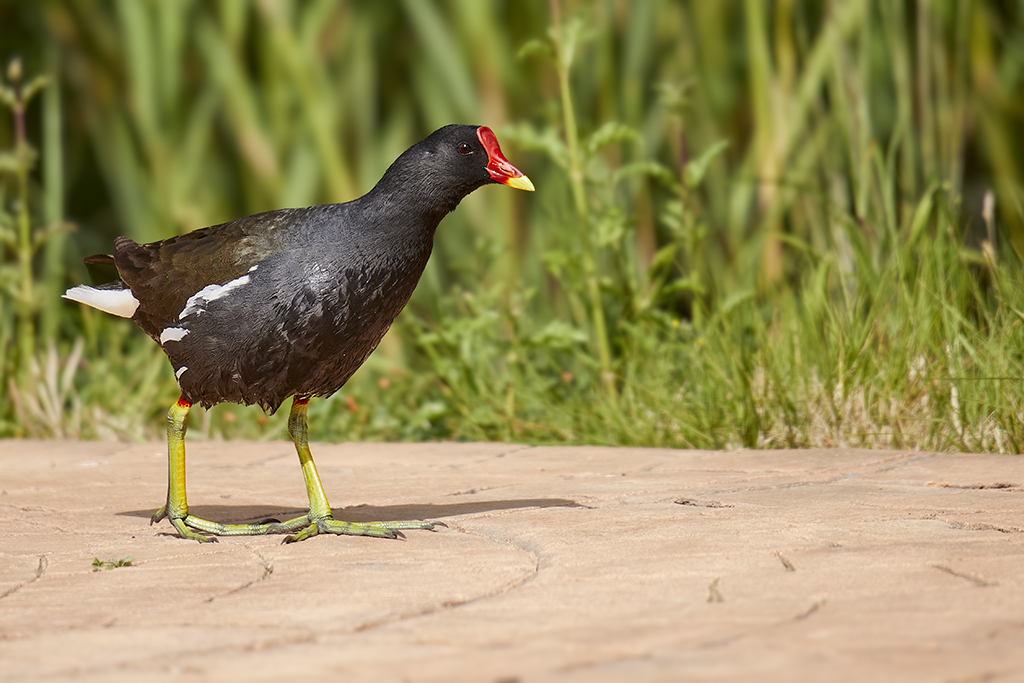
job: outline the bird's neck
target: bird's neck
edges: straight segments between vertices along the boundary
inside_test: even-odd
[[[369,210],[389,215],[393,219],[429,226],[431,231],[436,228],[441,219],[456,208],[460,201],[476,187],[453,186],[448,180],[424,170],[417,158],[423,151],[413,147],[408,150],[391,165],[377,184],[365,197]]]

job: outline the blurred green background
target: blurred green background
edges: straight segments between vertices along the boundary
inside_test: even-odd
[[[163,413],[178,395],[169,365],[157,346],[132,324],[58,298],[67,286],[88,280],[80,257],[108,250],[117,234],[148,242],[263,210],[349,200],[367,191],[402,150],[447,122],[480,123],[493,127],[508,158],[535,181],[534,195],[489,187],[472,195],[440,226],[432,259],[412,302],[371,360],[336,397],[310,404],[313,439],[480,439],[712,448],[836,445],[1019,452],[1024,446],[1024,277],[1024,4],[979,0],[481,2],[477,0],[383,2],[140,0],[0,2],[0,57],[4,64],[0,136],[0,349],[0,436],[159,439]],[[236,405],[193,414],[196,438],[284,438],[283,417]]]

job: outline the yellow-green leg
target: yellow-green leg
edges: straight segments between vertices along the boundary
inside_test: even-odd
[[[166,503],[151,517],[151,525],[167,517],[181,537],[201,542],[215,542],[217,538],[198,533],[193,529],[211,534],[223,536],[238,535],[259,535],[267,533],[272,523],[246,524],[222,524],[198,518],[189,514],[186,494],[184,437],[187,429],[185,423],[192,404],[181,396],[168,412],[168,491]]]
[[[308,397],[294,397],[288,423],[289,433],[297,451],[307,490],[310,508],[308,514],[271,526],[267,533],[299,532],[284,539],[286,543],[304,540],[319,533],[330,533],[344,535],[358,535],[388,538],[398,538],[400,529],[432,529],[436,526],[446,526],[440,522],[387,522],[357,523],[335,520],[308,446],[307,411]]]

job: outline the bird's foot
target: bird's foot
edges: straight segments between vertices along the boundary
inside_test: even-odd
[[[283,543],[294,543],[322,533],[342,535],[368,536],[393,539],[405,537],[400,530],[434,530],[437,526],[448,527],[441,521],[407,521],[359,523],[336,520],[329,515],[314,518],[308,514],[287,521],[271,525],[266,533],[286,533],[294,531],[298,532],[285,538]]]
[[[151,524],[156,523],[167,517],[182,538],[203,543],[210,542],[217,542],[217,536],[263,535],[278,523],[271,521],[246,524],[226,524],[210,521],[187,514],[180,516],[172,516],[167,513],[167,506],[163,505],[151,518]]]

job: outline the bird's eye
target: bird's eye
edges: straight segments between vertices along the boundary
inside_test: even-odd
[[[461,154],[465,155],[469,154],[473,151],[471,147],[468,143],[463,142],[458,145],[458,150]]]

